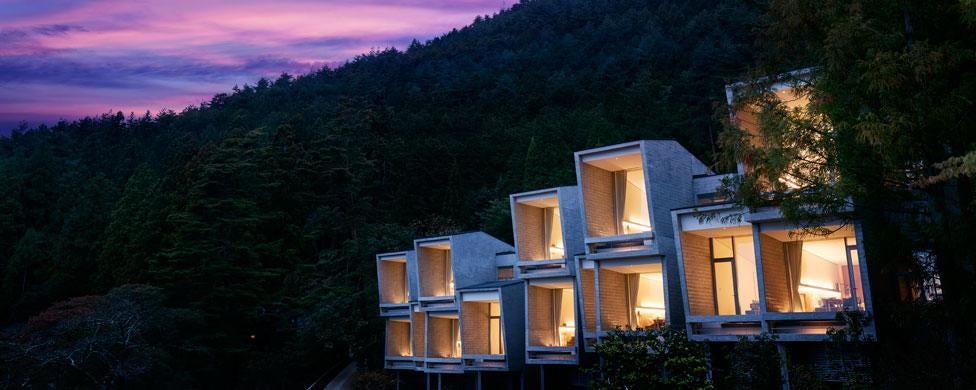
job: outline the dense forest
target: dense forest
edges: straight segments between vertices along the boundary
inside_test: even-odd
[[[636,139],[675,138],[718,171],[732,170],[731,160],[748,156],[766,179],[789,169],[783,165],[801,149],[822,152],[826,167],[813,172],[840,172],[839,182],[812,176],[805,191],[770,191],[748,176],[736,198],[750,207],[775,201],[801,220],[805,209],[838,210],[854,201],[865,224],[870,268],[881,337],[873,368],[879,384],[967,387],[972,379],[975,270],[970,245],[976,232],[972,176],[976,173],[974,117],[976,5],[971,1],[902,2],[590,0],[528,0],[427,42],[365,54],[338,68],[256,82],[187,109],[153,116],[113,113],[55,125],[16,129],[0,146],[0,387],[79,385],[83,387],[306,387],[328,370],[354,359],[367,368],[377,368],[383,332],[376,308],[374,253],[407,247],[413,237],[476,229],[511,241],[508,193],[574,183],[572,151]],[[789,113],[769,118],[767,150],[752,150],[727,123],[724,84],[808,66],[819,69],[810,100],[836,130],[825,137],[821,123],[791,122]],[[934,257],[943,277],[944,302],[919,303],[903,287],[925,277],[916,260],[921,251]]]
[[[642,138],[675,138],[709,161],[722,125],[714,113],[724,96],[723,85],[743,73],[752,56],[753,29],[760,13],[753,7],[734,2],[543,0],[524,2],[498,14],[477,18],[471,25],[401,51],[391,49],[365,54],[339,68],[255,82],[178,113],[168,112],[155,116],[112,113],[54,126],[18,129],[0,144],[0,318],[7,341],[1,345],[0,385],[85,383],[101,386],[295,387],[309,384],[331,367],[357,357],[368,367],[381,350],[382,325],[376,317],[374,252],[406,248],[413,237],[478,228],[510,241],[508,193],[574,183],[573,150]]]

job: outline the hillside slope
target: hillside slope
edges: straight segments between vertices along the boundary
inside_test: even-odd
[[[722,85],[743,72],[751,60],[752,28],[758,11],[732,1],[534,0],[401,52],[390,50],[366,54],[337,69],[255,83],[185,111],[142,118],[113,114],[19,132],[0,142],[0,317],[4,324],[20,324],[36,314],[19,341],[0,348],[15,364],[0,368],[0,379],[34,378],[39,383],[191,383],[208,387],[306,384],[346,353],[373,358],[379,350],[372,253],[406,247],[413,236],[479,228],[510,240],[507,193],[573,183],[573,150],[642,138],[675,138],[709,162],[720,125],[715,112],[723,97]],[[79,333],[69,320],[83,313],[116,311],[130,303],[146,310],[144,354],[124,355],[116,364],[149,361],[137,371],[115,370],[111,363],[97,362],[83,370],[68,363],[23,353],[23,340],[70,339]],[[51,303],[96,294],[57,305]],[[49,346],[54,357],[62,346]]]

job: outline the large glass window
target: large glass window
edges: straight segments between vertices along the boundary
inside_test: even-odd
[[[501,323],[500,304],[497,302],[489,302],[489,327],[488,331],[490,354],[504,354],[503,335]]]
[[[459,319],[451,319],[451,324],[453,345],[453,349],[451,357],[460,357],[462,349],[460,333],[460,323]]]
[[[449,248],[446,252],[444,260],[445,278],[445,283],[446,295],[453,296],[455,292],[455,284],[453,274],[451,252]]]
[[[614,172],[615,198],[615,214],[620,234],[632,234],[646,232],[651,230],[643,170],[638,168],[624,171]]]
[[[628,278],[628,288],[633,296],[636,297],[632,301],[634,317],[631,323],[641,328],[652,327],[662,325],[665,319],[666,312],[664,298],[663,274],[660,272],[646,272],[648,273],[631,274]]]
[[[789,302],[793,312],[829,312],[846,310],[864,310],[856,242],[851,238],[788,241],[784,245],[784,258],[786,265]]]
[[[557,207],[545,208],[544,216],[545,220],[545,243],[547,259],[560,259],[564,258],[564,252],[560,213]]]
[[[570,288],[553,289],[554,315],[558,328],[558,340],[560,346],[574,346],[576,333],[575,321],[574,290]]]
[[[757,314],[759,309],[758,290],[758,283],[755,260],[754,245],[751,236],[712,238],[711,243],[713,286],[714,292],[715,310],[717,315]]]

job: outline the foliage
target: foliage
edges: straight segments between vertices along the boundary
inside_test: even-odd
[[[780,369],[781,359],[776,343],[777,336],[763,333],[753,337],[741,336],[733,348],[731,354],[731,367],[729,371],[729,377],[726,382],[733,388],[740,389],[781,389],[783,385],[783,380]]]
[[[653,389],[668,388],[691,389],[709,389],[713,387],[707,376],[707,363],[704,344],[689,341],[684,330],[667,327],[630,330],[615,329],[596,346],[596,352],[601,361],[599,378],[594,380],[589,387],[596,389]]]
[[[368,390],[377,389],[382,390],[387,389],[391,389],[395,387],[395,380],[389,373],[382,371],[368,371],[364,372],[360,372],[355,375],[353,388],[357,390]]]
[[[166,307],[195,314],[203,326],[180,328],[179,338],[192,341],[206,358],[173,358],[171,368],[152,366],[129,381],[150,376],[161,386],[190,383],[197,387],[302,387],[316,380],[327,368],[356,358],[366,370],[381,352],[382,322],[377,318],[374,253],[408,247],[411,237],[482,228],[503,238],[510,234],[507,194],[575,182],[571,151],[641,138],[674,138],[707,160],[720,123],[710,114],[722,97],[721,85],[742,72],[751,57],[752,30],[759,14],[754,6],[733,1],[537,0],[526,2],[425,43],[365,54],[340,67],[241,86],[181,112],[139,116],[115,113],[21,131],[0,139],[0,326],[15,327],[55,304],[75,297],[100,296],[129,283],[148,284],[162,289]],[[38,382],[59,380],[56,372],[37,366]]]
[[[975,3],[971,1],[877,1],[829,2],[805,0],[770,2],[763,15],[754,78],[812,66],[810,77],[772,77],[759,80],[753,88],[746,88],[742,103],[754,103],[763,108],[758,136],[765,144],[758,148],[740,131],[729,128],[722,137],[726,159],[748,156],[753,172],[737,183],[739,201],[752,208],[778,204],[792,221],[810,228],[826,213],[858,221],[865,235],[859,244],[872,257],[868,263],[878,332],[890,341],[880,344],[875,366],[882,369],[874,379],[875,386],[970,388],[976,386],[976,334],[971,324],[976,314],[976,272],[971,242],[976,233],[976,190],[972,176],[973,151],[976,146],[976,74]],[[920,302],[911,290],[923,282],[923,265],[917,253],[931,253],[941,277],[942,297],[939,302]],[[801,84],[801,97],[811,100],[808,112],[797,112],[771,99],[764,86],[781,81]],[[785,176],[802,185],[794,191],[778,183]],[[900,356],[928,356],[934,359],[904,359]],[[929,341],[928,345],[913,341],[920,337]]]
[[[8,384],[16,383],[20,386],[86,387],[109,388],[133,386],[138,387],[152,386],[155,378],[171,375],[171,383],[175,384],[188,379],[185,374],[191,370],[185,359],[201,360],[206,354],[194,340],[184,339],[183,331],[202,326],[199,316],[189,311],[169,308],[162,305],[165,298],[160,289],[143,285],[124,285],[103,296],[78,297],[57,304],[30,319],[24,333],[8,345],[9,351],[4,355],[5,365],[0,371]]]

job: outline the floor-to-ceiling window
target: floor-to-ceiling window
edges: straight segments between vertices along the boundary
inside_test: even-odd
[[[758,314],[759,306],[757,277],[754,244],[751,236],[737,236],[735,237],[722,237],[712,238],[711,243],[712,268],[715,311],[717,315],[729,315]]]
[[[488,333],[490,354],[504,354],[503,335],[501,320],[500,304],[497,302],[489,302],[489,324]]]

